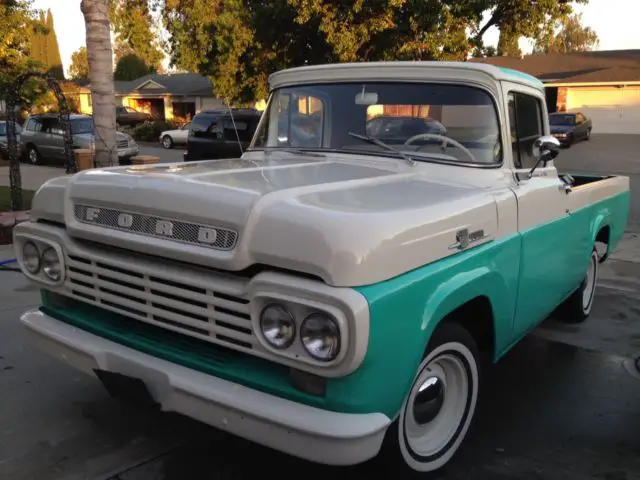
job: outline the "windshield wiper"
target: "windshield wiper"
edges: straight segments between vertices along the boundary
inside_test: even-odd
[[[311,156],[315,157],[324,158],[326,155],[322,153],[305,150],[293,147],[264,147],[262,148],[266,153],[270,153],[276,151],[280,151],[288,153],[297,154],[307,156]]]
[[[395,152],[408,162],[408,163],[413,166],[417,163],[410,156],[403,152],[383,142],[377,138],[371,136],[358,134],[353,132],[348,132],[348,136],[349,135],[353,137],[376,145],[389,151]]]

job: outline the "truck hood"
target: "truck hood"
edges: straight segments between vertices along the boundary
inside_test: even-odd
[[[135,167],[122,167],[88,170],[70,177],[52,180],[41,188],[33,203],[32,218],[47,217],[64,221],[71,236],[104,244],[224,270],[239,271],[255,265],[277,267],[314,275],[335,286],[358,286],[382,281],[457,252],[457,234],[466,228],[472,235],[472,246],[492,240],[497,228],[495,199],[486,189],[432,179],[423,171],[398,162],[397,167],[381,164],[348,163],[336,160],[311,158],[306,156],[252,161],[236,159]]]

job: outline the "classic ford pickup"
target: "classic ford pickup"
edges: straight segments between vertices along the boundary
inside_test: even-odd
[[[556,309],[565,321],[582,322],[591,312],[599,265],[616,248],[626,226],[629,204],[629,179],[624,177],[559,174],[554,164],[559,144],[550,134],[543,86],[537,79],[515,71],[474,63],[394,62],[310,66],[280,71],[270,77],[271,94],[252,143],[240,159],[96,169],[48,181],[35,195],[30,220],[14,229],[14,246],[23,273],[42,288],[42,305],[20,318],[33,343],[55,358],[99,377],[112,394],[142,399],[291,455],[325,464],[346,465],[363,462],[383,451],[402,468],[424,472],[438,469],[450,460],[467,434],[482,385],[481,367],[497,360]]]

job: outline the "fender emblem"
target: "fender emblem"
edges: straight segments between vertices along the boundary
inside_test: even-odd
[[[467,248],[471,244],[479,241],[487,237],[482,229],[471,232],[466,228],[461,230],[456,233],[456,243],[449,246],[449,250],[462,250]]]

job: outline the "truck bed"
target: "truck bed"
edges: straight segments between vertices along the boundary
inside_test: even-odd
[[[561,177],[565,175],[570,175],[574,180],[572,185],[575,187],[588,184],[607,179],[615,177],[612,175],[607,175],[587,174],[583,173],[561,172],[559,170],[558,175]]]

